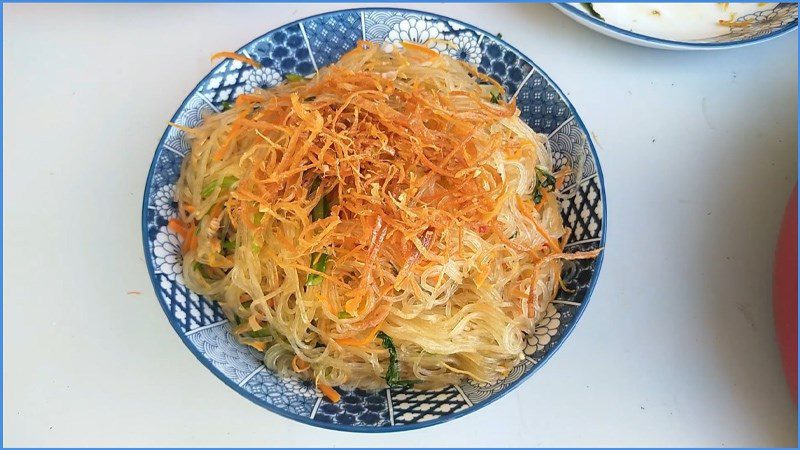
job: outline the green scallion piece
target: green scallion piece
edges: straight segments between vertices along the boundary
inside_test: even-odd
[[[238,178],[234,176],[225,176],[222,181],[221,183],[221,187],[227,189],[231,188],[232,186],[238,182]]]
[[[253,221],[255,225],[260,225],[265,215],[265,213],[263,212],[256,212],[253,217]]]
[[[533,194],[533,199],[535,204],[539,204],[542,200],[544,195],[541,191],[545,190],[552,192],[555,190],[556,184],[555,178],[548,170],[541,166],[536,166],[535,170],[536,178],[536,182]]]
[[[389,353],[389,365],[385,377],[386,382],[389,387],[401,387],[410,388],[417,382],[410,380],[399,380],[400,374],[397,359],[397,353],[392,338],[382,331],[379,331],[376,336],[381,339],[383,347],[387,349]]]
[[[327,263],[329,256],[327,253],[323,253],[319,254],[316,253],[312,254],[312,259],[311,268],[319,272],[325,273]],[[320,275],[313,273],[309,273],[307,277],[306,286],[313,286],[321,284],[323,279]]]
[[[201,198],[205,198],[209,196],[216,190],[219,185],[220,180],[215,180],[205,185],[201,191]]]
[[[252,338],[264,338],[270,336],[270,333],[268,327],[264,327],[257,331],[251,331],[247,333],[247,337],[248,336]]]
[[[330,215],[330,206],[325,196],[323,196],[317,204],[312,211],[312,218],[314,221],[322,219]]]

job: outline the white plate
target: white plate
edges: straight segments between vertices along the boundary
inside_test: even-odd
[[[726,33],[710,38],[698,40],[670,40],[637,33],[610,24],[601,19],[594,17],[579,3],[554,3],[553,6],[577,22],[591,29],[610,37],[626,42],[647,47],[674,50],[709,50],[740,47],[766,41],[795,30],[798,24],[798,3],[779,3],[774,8],[762,10],[755,13],[739,17],[736,21],[750,21],[750,25],[744,27],[732,28]]]

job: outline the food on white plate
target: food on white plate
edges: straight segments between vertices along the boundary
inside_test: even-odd
[[[751,23],[741,17],[763,10],[773,9],[778,3],[581,3],[577,5],[597,18],[622,29],[640,34],[668,40],[693,40],[709,38],[725,34],[735,28],[746,27]]]

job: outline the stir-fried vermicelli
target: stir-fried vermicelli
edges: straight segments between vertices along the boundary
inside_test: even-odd
[[[554,174],[545,136],[535,133],[521,120],[514,101],[506,102],[503,87],[471,66],[419,45],[407,43],[390,50],[362,41],[357,47],[310,79],[292,75],[280,86],[239,96],[228,110],[205,117],[203,125],[187,131],[192,149],[185,159],[176,191],[180,214],[169,226],[183,236],[184,276],[190,289],[220,302],[240,341],[264,352],[264,364],[280,372],[313,380],[334,401],[339,395],[330,387],[344,385],[372,388],[418,383],[418,387],[437,387],[467,377],[486,383],[502,378],[523,356],[524,334],[531,331],[559,290],[562,260],[594,257],[598,252],[564,253],[567,234],[560,215],[557,194],[566,171]]]

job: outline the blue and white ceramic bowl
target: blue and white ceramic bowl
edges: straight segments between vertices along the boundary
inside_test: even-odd
[[[565,268],[564,278],[572,293],[561,292],[560,299],[575,302],[577,306],[562,304],[548,306],[547,316],[527,339],[526,356],[505,380],[489,385],[467,382],[432,392],[410,389],[387,389],[376,392],[343,389],[342,401],[330,404],[311,383],[281,377],[265,368],[258,352],[237,342],[219,306],[188,290],[183,281],[179,238],[167,228],[167,220],[175,215],[174,188],[182,160],[190,148],[182,131],[168,127],[158,145],[146,183],[142,219],[145,258],[157,297],[173,328],[196,357],[219,378],[243,396],[269,410],[304,423],[339,430],[373,432],[407,430],[440,423],[464,415],[496,400],[530,376],[554,353],[574,327],[585,308],[598,277],[603,255],[592,261],[580,261]],[[222,61],[193,89],[171,120],[191,128],[202,122],[204,115],[220,110],[221,104],[258,87],[270,87],[280,82],[286,73],[313,74],[317,68],[334,63],[359,40],[424,42],[430,38],[448,39],[456,45],[443,51],[479,66],[480,70],[496,78],[518,102],[522,117],[536,132],[548,134],[557,170],[567,164],[577,168],[583,160],[583,174],[566,179],[565,189],[577,189],[576,196],[562,202],[562,214],[567,225],[573,230],[568,246],[571,250],[591,250],[605,245],[605,205],[602,175],[595,151],[582,120],[553,81],[528,58],[493,35],[472,26],[434,14],[399,9],[367,8],[326,13],[295,22],[266,33],[237,51],[264,64],[262,69],[254,69],[231,59]]]
[[[577,22],[604,35],[626,42],[647,47],[674,50],[709,50],[742,47],[766,41],[798,29],[798,3],[779,3],[773,7],[767,7],[752,14],[745,15],[737,18],[736,22],[746,23],[750,25],[734,28],[726,28],[720,27],[720,34],[706,39],[694,40],[665,39],[634,32],[618,27],[592,15],[581,3],[553,3],[553,6]]]

